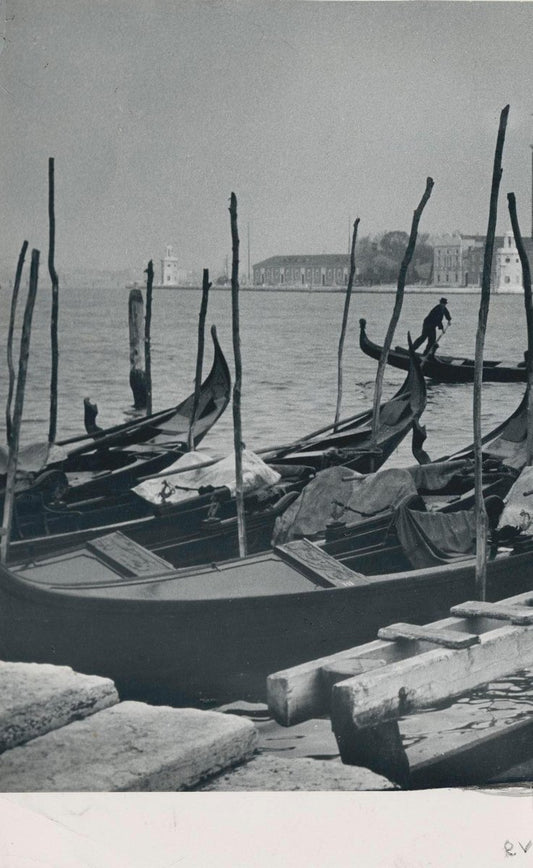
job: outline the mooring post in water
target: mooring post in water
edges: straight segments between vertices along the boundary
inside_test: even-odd
[[[243,490],[242,459],[241,392],[242,374],[239,315],[239,284],[238,280],[239,260],[239,240],[237,222],[237,200],[235,194],[231,192],[230,211],[232,246],[232,268],[231,279],[232,301],[232,331],[235,366],[235,381],[233,391],[234,452],[235,456],[236,484],[236,499],[239,553],[240,557],[246,557],[246,537]]]
[[[387,331],[378,365],[375,384],[372,424],[371,448],[375,453],[378,447],[377,440],[379,428],[380,406],[382,394],[384,374],[396,327],[400,317],[403,301],[407,273],[415,248],[419,223],[426,204],[431,194],[434,183],[432,178],[428,177],[426,181],[426,188],[419,204],[413,214],[410,236],[400,268],[393,312]]]
[[[474,465],[475,479],[476,547],[476,567],[475,574],[476,592],[481,600],[486,600],[486,574],[488,523],[483,494],[482,469],[482,450],[481,407],[484,345],[490,297],[492,260],[496,227],[499,190],[502,172],[502,156],[509,108],[508,104],[501,112],[494,159],[487,233],[484,254],[478,324],[476,335],[473,401]]]
[[[28,242],[25,240],[22,246],[18,261],[12,295],[10,313],[7,341],[7,355],[8,375],[9,379],[8,386],[8,395],[6,403],[6,434],[7,444],[10,444],[12,433],[12,428],[11,409],[15,384],[15,372],[13,360],[13,339],[17,304],[23,267],[28,246]]]
[[[152,390],[151,367],[151,326],[152,308],[153,268],[153,261],[150,260],[146,269],[147,279],[147,290],[144,343],[145,363],[146,395],[146,412],[148,416],[152,413]]]
[[[129,317],[130,372],[130,385],[133,395],[135,409],[144,409],[147,405],[147,390],[144,363],[145,358],[144,349],[144,304],[141,289],[134,289],[130,291],[128,307]]]
[[[521,264],[527,329],[527,345],[526,362],[527,384],[526,390],[527,398],[527,425],[526,444],[527,464],[531,466],[533,459],[533,306],[530,265],[521,234],[517,214],[515,193],[508,193],[508,205],[513,233]]]
[[[194,451],[194,427],[198,410],[202,378],[205,336],[205,324],[207,311],[209,291],[211,284],[209,281],[209,270],[204,268],[203,272],[202,295],[199,318],[198,333],[197,354],[195,374],[194,393],[193,407],[189,426],[188,439],[188,447],[189,451]]]
[[[48,203],[49,217],[49,237],[48,268],[52,286],[51,331],[51,369],[49,433],[48,438],[50,444],[55,441],[57,425],[58,379],[59,351],[58,338],[59,297],[58,278],[55,268],[55,214],[54,191],[54,158],[49,158],[49,199]]]
[[[39,250],[32,249],[29,287],[24,314],[20,349],[18,375],[16,387],[11,437],[9,445],[4,503],[0,545],[0,560],[3,565],[7,562],[12,521],[21,424],[23,411],[25,387],[30,345],[32,318],[38,282]]]
[[[342,400],[342,363],[344,344],[349,312],[350,303],[355,273],[355,249],[358,227],[361,218],[357,218],[353,225],[353,230],[350,253],[350,269],[346,291],[342,323],[338,351],[338,381],[337,400],[334,427],[335,431],[339,422]]]

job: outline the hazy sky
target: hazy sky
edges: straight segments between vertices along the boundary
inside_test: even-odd
[[[508,101],[512,107],[505,148],[499,230],[508,229],[505,192],[516,191],[524,235],[530,232],[533,117],[532,3],[396,2],[253,2],[229,0],[7,0],[4,48],[0,56],[0,164],[2,173],[0,265],[15,263],[23,238],[47,254],[47,159],[56,157],[57,262],[62,266],[135,267],[141,272],[150,257],[158,262],[166,244],[172,243],[186,269],[210,268],[216,277],[231,250],[228,199],[232,189],[238,198],[242,264],[246,264],[249,223],[252,262],[277,254],[346,251],[349,217],[361,216],[360,235],[391,229],[407,229],[429,173],[436,184],[421,225],[421,230],[485,232],[493,156],[499,113]]]

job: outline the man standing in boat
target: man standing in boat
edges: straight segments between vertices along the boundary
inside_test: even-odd
[[[414,342],[412,347],[416,350],[427,339],[427,344],[424,353],[426,355],[434,348],[436,341],[436,332],[437,326],[442,332],[443,328],[443,318],[445,317],[450,324],[451,316],[446,306],[448,302],[446,298],[442,297],[439,302],[429,313],[424,319],[422,333]]]

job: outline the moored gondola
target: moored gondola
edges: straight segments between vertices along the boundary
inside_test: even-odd
[[[27,488],[26,501],[31,502],[33,497],[38,510],[43,497],[58,499],[58,488],[65,502],[115,494],[134,486],[140,477],[159,472],[172,463],[188,449],[187,442],[195,395],[190,395],[183,402],[171,408],[87,435],[57,441],[46,453],[32,447],[19,453],[20,489]],[[199,444],[222,414],[229,403],[231,391],[231,380],[228,366],[213,326],[211,331],[214,347],[214,356],[211,370],[201,386],[198,407],[193,428],[195,444]],[[41,474],[36,473],[36,453],[43,458]]]
[[[0,566],[0,654],[4,660],[63,663],[78,671],[113,677],[122,697],[177,704],[263,697],[268,673],[371,640],[383,624],[404,620],[417,624],[443,617],[452,605],[474,596],[474,559],[430,568],[369,576],[349,569],[311,543],[291,543],[275,552],[187,570],[175,570],[168,562],[118,534],[109,534],[67,553],[8,569]],[[533,552],[512,555],[502,553],[488,562],[488,600],[495,600],[532,589]]]
[[[438,382],[453,383],[469,383],[474,381],[474,360],[470,358],[449,356],[437,353],[426,355],[417,354],[425,377]],[[526,382],[526,371],[525,362],[510,364],[503,361],[492,361],[484,360],[483,365],[483,382]],[[372,342],[366,334],[366,319],[360,319],[360,348],[367,355],[377,360],[381,357],[382,347]],[[399,369],[407,370],[409,366],[409,351],[401,347],[395,347],[390,350],[388,357],[388,364]]]
[[[169,487],[181,480],[172,474],[157,481],[161,497],[154,496],[150,502],[129,491],[109,496],[110,488],[100,496],[77,498],[71,492],[60,502],[31,504],[31,494],[18,498],[15,509],[14,538],[10,552],[11,559],[30,554],[35,556],[86,540],[109,529],[121,530],[133,539],[150,547],[155,544],[166,547],[165,557],[180,565],[235,556],[235,500],[225,486],[193,492],[189,499],[175,503],[167,496]],[[382,405],[376,450],[371,443],[372,410],[340,422],[335,431],[329,428],[287,446],[261,450],[265,462],[280,475],[279,483],[249,493],[246,498],[248,518],[248,551],[261,551],[268,547],[276,518],[304,486],[312,474],[324,467],[338,465],[364,472],[381,466],[418,421],[425,406],[426,396],[425,383],[415,358],[412,367],[398,393]]]

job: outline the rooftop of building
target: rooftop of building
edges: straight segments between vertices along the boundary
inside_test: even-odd
[[[341,262],[347,265],[350,260],[350,255],[345,253],[337,254],[321,254],[299,255],[273,256],[257,263],[252,267],[294,266],[310,264],[328,264],[332,265]]]

